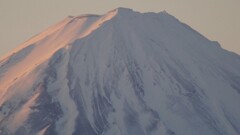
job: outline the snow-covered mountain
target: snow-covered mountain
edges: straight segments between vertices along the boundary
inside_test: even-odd
[[[222,49],[218,43],[209,40],[188,26],[182,23],[172,16],[165,12],[155,13],[141,13],[123,8],[118,8],[103,15],[85,15],[74,17],[69,17],[32,38],[21,45],[0,61],[0,135],[240,135],[240,56],[231,52]]]

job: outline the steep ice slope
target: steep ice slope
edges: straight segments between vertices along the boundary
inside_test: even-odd
[[[70,17],[41,33],[20,46],[14,53],[1,61],[0,66],[0,134],[7,135],[24,135],[28,134],[51,135],[57,134],[62,135],[70,134],[79,135],[131,135],[135,134],[142,135],[211,135],[236,135],[240,134],[240,57],[236,54],[223,50],[217,42],[210,41],[166,12],[154,13],[139,13],[128,9],[118,8],[102,16],[90,15],[75,17]]]

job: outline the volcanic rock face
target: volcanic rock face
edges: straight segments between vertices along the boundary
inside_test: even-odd
[[[75,17],[69,17],[22,44],[0,62],[0,135],[7,135],[228,135],[240,135],[240,59],[239,55],[226,51],[216,42],[210,41],[166,12],[154,13],[140,13],[124,8],[119,8],[102,15],[86,15]]]

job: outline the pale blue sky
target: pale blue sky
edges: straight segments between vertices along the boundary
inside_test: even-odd
[[[43,30],[49,26],[54,24],[63,19],[69,15],[79,15],[87,13],[102,14],[106,13],[108,11],[117,7],[124,7],[131,8],[136,11],[145,12],[149,11],[154,12],[159,12],[165,10],[176,17],[183,22],[189,25],[210,39],[218,41],[221,43],[222,47],[240,54],[240,0],[148,0],[96,0],[27,0],[0,0],[0,56],[8,52],[15,47]]]

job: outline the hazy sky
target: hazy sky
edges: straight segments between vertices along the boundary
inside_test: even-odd
[[[222,47],[240,54],[240,0],[147,0],[94,0],[96,1],[90,0],[0,0],[0,57],[15,47],[43,30],[49,26],[54,24],[63,19],[69,15],[79,15],[89,13],[102,14],[117,7],[126,7],[131,8],[137,11],[144,12],[148,11],[155,12],[159,12],[165,10],[176,17],[181,21],[189,25],[204,35],[209,39],[219,41]]]

